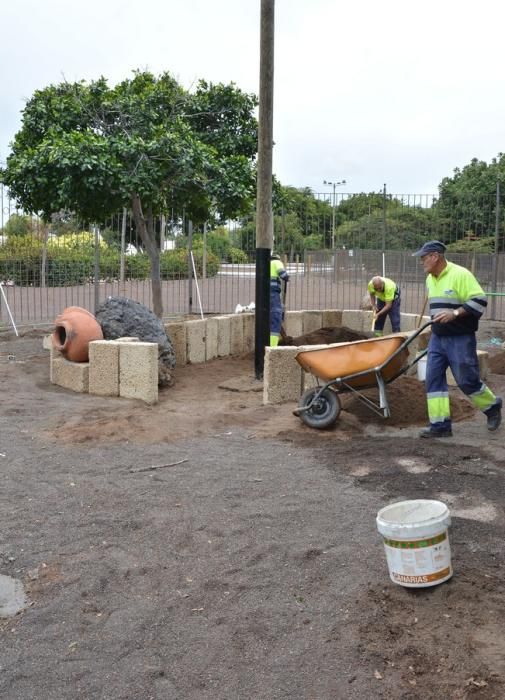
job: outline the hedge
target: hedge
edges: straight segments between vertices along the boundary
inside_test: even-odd
[[[0,280],[11,280],[18,286],[41,286],[41,274],[43,250],[42,242],[32,238],[20,237],[9,237],[8,241],[0,247]],[[93,281],[95,266],[94,251],[88,248],[82,250],[49,246],[46,255],[46,286],[71,286]],[[160,272],[162,280],[187,278],[188,266],[188,255],[186,250],[172,250],[160,253]],[[150,263],[147,254],[143,253],[132,256],[125,256],[125,279],[146,280],[150,278]],[[120,265],[120,253],[114,250],[101,248],[100,253],[100,279],[119,279]],[[218,273],[220,264],[218,258],[209,252],[207,256],[206,275],[212,277]],[[202,250],[193,252],[197,275],[202,276]]]

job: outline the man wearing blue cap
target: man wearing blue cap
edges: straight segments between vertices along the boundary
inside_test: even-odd
[[[479,319],[487,306],[486,296],[473,274],[468,269],[445,260],[446,246],[439,241],[428,241],[412,255],[420,257],[427,278],[426,282],[432,322],[432,333],[428,348],[426,380],[427,405],[430,427],[421,432],[422,438],[452,437],[452,428],[446,371],[450,367],[458,386],[487,417],[487,426],[490,431],[496,430],[501,422],[502,399],[495,396],[481,380],[476,345],[476,334]]]

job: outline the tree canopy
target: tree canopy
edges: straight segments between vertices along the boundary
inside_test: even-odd
[[[465,241],[458,249],[465,249],[469,246],[479,248],[479,239],[493,237],[496,226],[496,198],[497,182],[501,180],[502,198],[505,187],[505,155],[501,153],[489,163],[475,158],[461,169],[456,168],[452,177],[445,177],[439,185],[439,197],[434,206],[440,222],[440,239],[447,243]],[[501,211],[501,223],[503,220],[503,211]],[[502,203],[499,208],[503,210]],[[499,224],[503,229],[503,223]]]
[[[168,72],[157,77],[149,72],[136,72],[133,77],[110,88],[105,77],[92,82],[62,83],[36,91],[24,109],[21,129],[15,136],[5,169],[0,174],[2,180],[25,211],[39,214],[46,220],[60,210],[75,212],[83,221],[101,223],[124,206],[132,208],[136,226],[151,260],[155,313],[162,314],[159,274],[159,253],[153,220],[158,213],[170,210],[198,222],[239,216],[249,209],[255,194],[255,165],[257,126],[254,111],[257,102],[254,95],[244,93],[234,85],[211,84],[201,80],[193,93],[184,90]]]

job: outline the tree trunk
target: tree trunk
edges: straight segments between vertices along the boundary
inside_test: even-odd
[[[132,209],[136,228],[144,244],[150,260],[151,281],[153,302],[153,311],[159,318],[163,318],[163,311],[160,272],[160,252],[156,242],[152,213],[149,211],[147,219],[144,216],[140,199],[138,194],[132,195]]]

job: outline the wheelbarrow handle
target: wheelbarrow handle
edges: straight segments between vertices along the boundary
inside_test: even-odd
[[[390,357],[379,366],[375,368],[375,371],[381,371],[398,355],[406,348],[425,330],[432,325],[433,321],[430,320],[418,329],[410,336],[394,351]],[[401,373],[404,373],[408,369],[415,364],[415,360],[411,365],[407,365]]]

